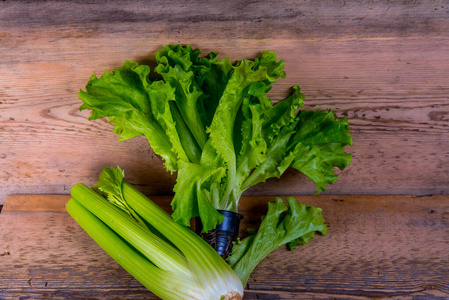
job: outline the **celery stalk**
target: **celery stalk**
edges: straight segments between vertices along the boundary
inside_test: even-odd
[[[72,188],[71,192],[73,197],[82,205],[86,208],[118,234],[124,238],[157,266],[162,269],[181,272],[185,274],[189,274],[186,258],[181,253],[159,237],[150,231],[145,229],[132,218],[108,201],[105,200],[102,196],[91,189],[84,184],[80,183]]]
[[[73,198],[67,203],[66,209],[75,220],[93,239],[96,243],[137,280],[159,297],[163,299],[198,299],[202,293],[201,289],[194,289],[198,286],[191,277],[182,274],[161,270],[131,247],[111,229],[79,203],[78,201]],[[129,235],[133,235],[130,231]]]

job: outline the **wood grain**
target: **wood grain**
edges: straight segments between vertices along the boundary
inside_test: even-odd
[[[94,183],[103,165],[110,166],[121,165],[132,182],[151,195],[171,194],[176,177],[168,174],[143,137],[120,143],[105,120],[87,121],[88,112],[78,112],[80,102],[76,93],[84,87],[90,75],[119,67],[127,59],[152,64],[154,52],[171,43],[187,43],[203,49],[204,54],[214,50],[232,59],[252,58],[264,50],[274,50],[286,63],[287,78],[276,84],[271,93],[274,102],[287,95],[291,85],[299,84],[306,95],[307,108],[333,109],[338,116],[348,116],[355,145],[349,151],[354,154],[353,163],[328,190],[332,194],[407,194],[420,195],[449,193],[449,92],[449,37],[449,1],[311,1],[280,1],[106,1],[0,1],[0,204],[4,203],[6,195],[19,193],[36,194],[67,194],[71,186],[77,182]],[[305,177],[294,171],[289,171],[279,180],[271,180],[248,190],[247,195],[314,194],[315,188]]]
[[[418,197],[402,195],[388,196],[327,195],[323,196],[296,196],[297,201],[323,208],[323,214],[330,229],[328,235],[315,237],[310,244],[291,252],[282,247],[272,253],[255,269],[248,282],[245,293],[245,299],[429,299],[447,299],[449,295],[449,195]],[[0,299],[35,298],[68,299],[156,299],[102,251],[65,212],[64,207],[70,196],[58,195],[16,195],[8,197],[0,217]],[[243,198],[241,212],[245,217],[242,224],[241,237],[248,228],[257,228],[261,214],[266,213],[266,205],[273,197],[252,196]],[[169,211],[170,197],[152,197],[155,202]]]

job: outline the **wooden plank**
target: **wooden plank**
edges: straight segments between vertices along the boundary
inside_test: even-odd
[[[448,194],[449,101],[447,84],[449,77],[448,1],[399,2],[383,1],[299,1],[283,0],[275,3],[271,1],[195,1],[187,3],[176,1],[116,1],[80,3],[69,1],[0,1],[0,204],[4,203],[6,195],[21,193],[46,194],[64,194],[77,182],[94,183],[103,165],[110,166],[120,165],[129,175],[131,180],[149,194],[171,194],[175,179],[163,169],[160,159],[151,152],[145,139],[137,138],[120,144],[106,120],[87,121],[88,112],[78,112],[80,102],[76,95],[92,73],[102,74],[106,69],[118,68],[126,58],[152,64],[153,53],[168,43],[188,43],[201,48],[204,52],[215,51],[232,59],[251,58],[266,49],[274,50],[286,63],[287,78],[278,83],[270,93],[274,102],[286,96],[292,84],[300,84],[306,96],[307,108],[332,108],[338,116],[349,116],[355,145],[350,150],[354,155],[353,164],[328,191],[333,194]],[[247,195],[314,194],[315,188],[304,176],[290,170],[281,180],[272,180],[249,190]]]
[[[447,299],[449,295],[449,195],[417,197],[403,195],[389,196],[357,195],[328,195],[324,196],[296,196],[297,201],[321,207],[330,229],[328,236],[316,236],[310,244],[291,252],[281,248],[272,253],[258,266],[249,279],[245,299],[365,299],[375,297],[386,297],[396,299]],[[12,299],[30,297],[59,299],[76,298],[133,299],[156,299],[106,255],[78,226],[62,209],[70,196],[58,195],[16,195],[8,197],[4,210],[0,216],[0,299]],[[273,200],[271,196],[242,197],[240,212],[245,216],[242,225],[242,237],[247,228],[257,228],[261,214],[266,213],[266,202]],[[151,197],[169,212],[170,197]]]
[[[352,295],[331,294],[325,293],[302,293],[271,291],[261,291],[245,290],[245,299],[283,299],[306,300],[311,300],[309,299],[318,300],[356,300],[379,299],[384,299],[407,300],[414,299],[437,300],[447,300],[447,294],[436,291],[424,291],[406,295],[404,296],[378,297],[371,297]]]
[[[445,32],[438,30],[447,27],[447,1],[417,2],[399,2],[377,1],[361,3],[357,1],[342,2],[326,0],[320,2],[283,0],[273,3],[269,1],[213,1],[201,0],[186,4],[178,1],[152,1],[150,5],[144,1],[110,1],[106,3],[96,0],[86,5],[69,1],[48,1],[44,4],[28,0],[20,3],[3,3],[2,19],[7,27],[24,28],[33,32],[37,27],[50,28],[86,27],[90,29],[89,38],[105,31],[126,35],[127,33],[117,30],[117,23],[122,28],[144,35],[149,34],[153,39],[196,38],[200,35],[204,38],[223,39],[235,38],[238,32],[241,39],[254,38],[258,39],[277,38],[293,38],[300,36],[311,38],[331,38],[363,35],[370,37],[425,36],[429,34],[433,36],[445,36]],[[68,37],[84,37],[80,31],[75,31],[76,35]]]
[[[66,212],[65,207],[67,202],[70,197],[66,195],[65,196],[51,195],[27,195],[23,194],[21,195],[15,195],[11,196],[13,200],[8,202],[3,211],[3,213],[9,214],[7,213],[22,212],[20,213],[29,212]]]

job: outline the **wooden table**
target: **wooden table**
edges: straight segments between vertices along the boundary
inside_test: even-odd
[[[277,82],[269,93],[273,102],[284,99],[292,85],[299,84],[305,96],[305,109],[332,109],[337,117],[347,117],[351,126],[353,162],[328,189],[329,194],[317,197],[298,196],[298,200],[322,207],[330,229],[328,236],[315,238],[312,243],[292,253],[280,248],[262,262],[250,278],[246,292],[246,299],[374,299],[392,297],[399,299],[447,299],[449,295],[449,208],[449,96],[449,1],[377,1],[214,0],[184,1],[179,0],[79,1],[60,0],[20,1],[2,0],[0,4],[0,205],[5,204],[0,214],[0,299],[40,298],[55,299],[152,299],[151,295],[112,261],[86,236],[63,210],[70,187],[79,182],[94,185],[103,166],[121,166],[129,180],[148,195],[171,195],[176,177],[167,172],[144,138],[140,137],[119,143],[107,120],[88,121],[89,112],[77,110],[82,102],[76,97],[91,75],[118,68],[126,59],[152,64],[155,52],[167,44],[190,44],[206,53],[216,51],[232,60],[257,57],[263,50],[274,50],[285,63],[286,79]],[[257,195],[295,195],[314,194],[315,186],[297,171],[288,171],[279,179],[272,179],[247,191],[241,210],[245,215],[243,229],[257,225],[268,198]],[[157,197],[166,209],[170,197]],[[12,194],[40,194],[19,197]]]
[[[256,269],[251,276],[246,287],[245,299],[445,299],[449,299],[449,195],[420,197],[406,196],[340,196],[327,195],[323,196],[298,196],[296,201],[321,207],[330,230],[327,236],[316,236],[310,244],[291,252],[282,247],[269,255]],[[155,299],[153,295],[129,275],[95,244],[65,211],[65,204],[70,197],[66,195],[16,195],[8,197],[0,218],[0,299]],[[260,215],[265,213],[266,203],[273,197],[244,197],[241,202],[241,213],[245,215],[242,225],[241,236],[248,227],[257,228]],[[171,197],[151,197],[155,202],[168,210]]]

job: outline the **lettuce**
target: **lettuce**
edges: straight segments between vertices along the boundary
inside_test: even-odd
[[[155,54],[157,65],[154,70],[158,76],[150,76],[150,70],[148,66],[129,61],[116,70],[104,73],[99,79],[95,74],[90,78],[85,90],[77,94],[84,104],[79,108],[93,111],[90,119],[108,117],[121,141],[141,135],[147,138],[154,152],[163,158],[166,169],[170,172],[178,172],[172,204],[174,221],[188,226],[192,217],[200,217],[203,224],[203,233],[213,229],[224,219],[217,209],[237,212],[240,197],[245,190],[272,177],[279,177],[291,166],[306,175],[317,187],[317,194],[326,190],[326,186],[336,181],[335,167],[342,170],[350,164],[352,154],[344,154],[345,147],[352,144],[347,118],[336,119],[332,111],[319,111],[299,110],[303,105],[304,97],[299,86],[294,86],[291,95],[275,104],[266,96],[275,81],[286,76],[283,61],[278,61],[274,52],[266,51],[253,60],[239,60],[232,64],[228,58],[218,59],[217,52],[201,57],[201,51],[190,46],[168,45]]]

